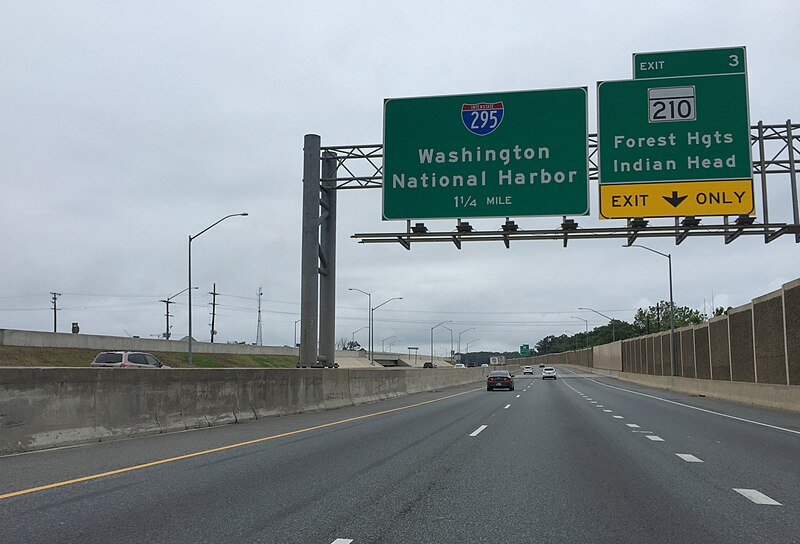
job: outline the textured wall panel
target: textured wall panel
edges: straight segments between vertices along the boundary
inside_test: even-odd
[[[710,369],[709,340],[708,325],[704,324],[696,327],[694,332],[695,348],[695,357],[697,378],[706,379],[710,379],[711,376]]]
[[[787,384],[785,344],[783,329],[783,300],[782,289],[753,300],[754,339],[756,366],[756,379],[758,383],[781,384]]]
[[[728,320],[727,316],[719,316],[721,317],[712,318],[709,323],[709,328],[712,378],[715,380],[727,381],[731,381],[730,362],[730,353],[728,340]]]

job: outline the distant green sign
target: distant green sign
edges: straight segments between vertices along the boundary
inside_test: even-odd
[[[588,215],[587,91],[584,87],[567,89],[392,99],[386,99],[384,107],[383,219],[418,219],[566,215]]]
[[[523,344],[522,346],[521,344],[520,351],[521,355],[527,356],[530,352],[529,344]]]
[[[633,58],[633,69],[634,79],[645,79],[700,75],[739,74],[746,74],[746,60],[744,47],[695,50],[645,53],[634,53]]]

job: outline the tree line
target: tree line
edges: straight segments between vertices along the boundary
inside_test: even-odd
[[[632,323],[622,320],[615,319],[605,325],[596,327],[588,332],[580,332],[572,335],[564,334],[559,336],[551,335],[544,337],[535,344],[535,354],[539,355],[583,349],[597,345],[607,344],[615,340],[621,340],[664,331],[670,330],[670,302],[662,301],[655,305],[645,308],[639,308],[636,312]],[[708,316],[698,310],[685,306],[675,305],[675,328],[696,324],[700,324],[708,320]],[[728,309],[718,307],[713,312],[712,317],[726,313]]]

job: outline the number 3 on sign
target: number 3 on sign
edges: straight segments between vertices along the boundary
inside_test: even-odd
[[[680,121],[691,121],[696,119],[696,115],[695,86],[685,86],[687,87],[653,88],[648,89],[648,118],[651,123],[659,122]]]

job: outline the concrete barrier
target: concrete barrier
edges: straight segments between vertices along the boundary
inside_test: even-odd
[[[383,368],[348,369],[189,369],[147,370],[92,368],[0,368],[0,454],[4,454],[246,421],[274,416],[330,409],[385,400],[414,393],[479,382],[482,386],[488,368],[451,369]]]

